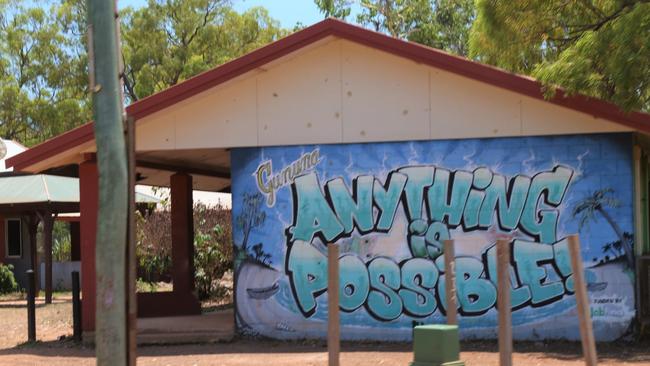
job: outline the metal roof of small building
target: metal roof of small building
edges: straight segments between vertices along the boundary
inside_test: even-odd
[[[66,203],[76,203],[80,201],[79,190],[79,179],[75,178],[50,175],[40,174],[38,175],[16,175],[0,177],[0,205],[11,205],[41,203],[53,203],[57,202]],[[158,203],[160,200],[152,196],[136,192],[136,202],[141,203]]]

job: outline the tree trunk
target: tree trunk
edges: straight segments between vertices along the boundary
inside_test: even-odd
[[[616,222],[613,219],[602,207],[598,207],[597,209],[605,219],[610,225],[621,242],[625,253],[626,258],[629,268],[634,268],[634,259],[632,251],[632,247],[625,237],[623,232]]]

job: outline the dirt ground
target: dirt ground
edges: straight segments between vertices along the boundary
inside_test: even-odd
[[[68,298],[55,297],[55,303],[45,307],[41,301],[37,302],[37,344],[26,344],[26,312],[24,301],[0,300],[0,365],[15,366],[41,365],[48,366],[71,365],[77,366],[94,365],[94,349],[77,345],[70,339],[72,331],[71,305]],[[191,345],[147,346],[138,349],[138,365],[186,366],[213,365],[233,366],[238,365],[290,366],[327,365],[326,344],[318,342],[284,342],[238,339],[229,343]],[[412,359],[411,344],[344,343],[342,349],[341,366],[408,365]],[[515,343],[514,365],[535,366],[582,365],[580,344],[568,342],[536,343]],[[601,365],[650,365],[650,342],[646,340],[638,343],[617,342],[597,345]],[[493,342],[464,342],[461,346],[462,351],[461,358],[468,365],[498,365],[497,343]]]

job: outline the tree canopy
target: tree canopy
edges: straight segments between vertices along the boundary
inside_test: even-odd
[[[537,78],[545,84],[549,97],[558,85],[570,93],[581,93],[611,101],[626,110],[650,110],[650,0],[603,0],[595,1],[533,0],[529,1],[463,0],[313,0],[324,16],[350,20],[354,9],[356,22],[371,29]],[[89,120],[91,115],[87,73],[85,0],[0,0],[0,137],[17,140],[29,146],[70,129]],[[121,13],[122,49],[125,68],[124,90],[127,103],[136,101],[282,37],[288,33],[263,7],[256,7],[242,13],[234,11],[229,0],[149,0],[143,7],[123,9]]]
[[[351,13],[351,8],[352,0],[314,0],[315,3],[325,18],[331,17],[340,19],[345,20]]]
[[[506,1],[477,0],[477,18],[472,28],[470,39],[470,56],[479,61],[495,65],[516,72],[532,75],[549,86],[559,85],[571,93],[581,93],[611,101],[627,110],[641,110],[650,111],[650,2],[613,0],[589,1],[533,0],[524,2]],[[555,88],[548,88],[550,93]]]
[[[15,139],[29,145],[39,141],[46,137],[61,133],[75,126],[79,120],[86,121],[89,115],[86,94],[87,79],[78,75],[86,71],[86,58],[78,53],[74,38],[69,33],[69,23],[59,18],[61,8],[57,6],[46,8],[27,8],[19,1],[0,1],[0,133],[4,138]]]
[[[85,0],[46,1],[35,4],[26,0],[0,0],[0,137],[17,140],[29,146],[89,121],[91,117],[91,107],[88,89],[86,42],[86,13]],[[284,36],[287,32],[261,7],[252,8],[243,13],[234,12],[228,0],[149,0],[146,5],[137,9],[127,8],[121,12],[122,50],[125,69],[125,95],[127,104],[157,92]]]
[[[357,23],[379,32],[383,32],[395,37],[442,49],[461,56],[466,56],[468,52],[467,48],[470,28],[474,19],[474,0],[360,0],[361,11],[356,18]],[[351,14],[352,1],[338,0],[314,0],[325,17],[332,17],[344,19]]]
[[[125,68],[125,91],[129,101],[135,101],[171,86],[190,77],[233,59],[280,38],[288,33],[280,27],[279,22],[271,18],[265,8],[255,7],[241,14],[234,11],[225,0],[149,0],[148,6],[137,9],[128,9],[123,12],[122,25],[123,52]]]

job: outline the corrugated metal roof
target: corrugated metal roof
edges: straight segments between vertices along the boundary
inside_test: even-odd
[[[78,178],[39,174],[41,175],[10,176],[0,177],[0,205],[12,204],[35,203],[58,202],[79,202],[79,182]],[[154,197],[144,194],[136,192],[136,202],[143,203],[157,203],[161,201]]]

